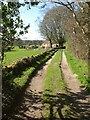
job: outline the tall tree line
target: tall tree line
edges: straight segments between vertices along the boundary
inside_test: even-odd
[[[67,45],[70,51],[72,51],[76,57],[77,56],[79,58],[88,59],[90,46],[90,41],[89,36],[90,38],[89,30],[89,26],[90,22],[89,13],[90,7],[89,2],[71,2],[73,3],[67,2],[68,3],[60,2],[54,2],[61,5],[63,5],[55,8],[53,8],[47,12],[42,22],[40,28],[40,32],[41,30],[42,35],[47,36],[46,38],[47,40],[49,35],[49,41],[51,35],[51,41],[57,42],[62,42],[62,39],[59,39],[64,37],[64,41],[68,40],[67,41]]]

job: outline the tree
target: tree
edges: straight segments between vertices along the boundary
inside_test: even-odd
[[[20,14],[19,9],[21,5],[19,2],[1,2],[2,14],[1,24],[1,28],[2,30],[0,34],[2,38],[2,61],[4,58],[4,52],[7,50],[8,46],[13,46],[13,44],[14,40],[18,40],[20,36],[20,35],[24,34],[28,32],[27,29],[31,26],[29,25],[25,26],[23,25],[23,21],[24,20],[20,19]],[[19,32],[17,32],[17,29],[19,29]]]
[[[51,21],[48,22],[44,20],[43,21],[40,26],[40,28],[41,33],[44,37],[44,38],[50,42],[50,46],[52,49],[52,36],[53,38],[52,33],[52,28],[51,30],[48,26],[48,23]]]
[[[69,37],[70,40],[71,38],[71,42],[68,43],[70,43],[74,53],[79,57],[82,58],[86,59],[88,58],[89,60],[88,56],[90,56],[89,54],[90,52],[89,53],[90,49],[90,34],[89,30],[90,26],[89,28],[90,22],[89,18],[90,8],[90,1],[84,2],[86,1],[77,1],[69,2],[68,0],[66,1],[60,0],[62,1],[54,1],[51,3],[56,3],[56,5],[58,5],[66,7],[66,8],[68,12],[69,15],[70,13],[70,19],[69,16],[66,17],[68,18],[64,18],[67,20],[66,22],[68,21],[67,19],[69,18],[70,22],[72,18],[73,23],[71,22],[72,23],[68,22],[73,25],[69,25],[71,26],[69,27],[68,23],[67,26],[65,22],[66,27],[65,26],[63,27],[67,29],[71,28],[71,30],[68,30],[65,32],[67,37]],[[62,21],[64,22],[66,20]],[[70,31],[72,32],[69,32]]]
[[[41,34],[45,37],[46,37],[47,40],[49,40],[51,45],[53,44],[51,43],[57,43],[60,45],[58,46],[63,46],[63,44],[65,41],[64,37],[64,33],[61,27],[61,20],[59,14],[59,10],[58,12],[56,8],[52,8],[54,9],[49,10],[44,17],[43,21],[41,23],[40,28]]]
[[[55,3],[65,6],[71,13],[72,14],[76,24],[79,30],[81,30],[82,38],[82,42],[79,43],[83,43],[85,44],[81,46],[84,46],[84,54],[86,55],[84,55],[87,59],[87,56],[89,56],[90,46],[90,42],[89,38],[90,40],[89,28],[90,22],[89,18],[90,6],[90,1],[84,2],[86,1],[81,2],[83,1],[73,2],[75,1],[71,2],[70,2],[67,0],[67,2],[65,2],[59,1],[61,2],[57,1],[58,2],[52,1]],[[75,8],[77,5],[78,9],[76,12]],[[77,30],[73,29],[73,33],[74,32]],[[80,13],[78,16],[77,12]]]
[[[65,42],[65,34],[63,30],[62,24],[63,24],[61,13],[61,10],[64,8],[62,7],[55,7],[57,8],[52,8],[54,9],[49,10],[48,14],[50,17],[51,19],[52,17],[52,24],[53,28],[52,26],[53,35],[53,39],[52,40],[57,43],[60,45],[58,46],[63,46],[63,45]]]

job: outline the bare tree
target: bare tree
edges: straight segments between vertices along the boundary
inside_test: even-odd
[[[56,8],[52,8],[54,9],[49,10],[44,17],[43,21],[41,23],[40,30],[43,36],[44,35],[50,42],[51,43],[57,43],[60,45],[58,46],[63,46],[64,41],[65,43],[64,35],[63,31],[62,31],[60,18],[59,13]]]
[[[44,38],[50,42],[50,46],[52,49],[52,29],[49,28],[48,25],[50,21],[46,21],[44,19],[40,25],[40,31],[42,35],[43,37],[44,35]]]

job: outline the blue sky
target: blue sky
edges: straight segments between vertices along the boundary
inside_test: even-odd
[[[42,5],[44,5],[44,3],[40,3],[36,6],[32,6],[31,9],[30,8],[29,10],[27,5],[23,7],[20,8],[20,16],[24,23],[26,25],[30,24],[30,28],[28,29],[28,33],[22,36],[21,35],[21,39],[23,39],[27,40],[25,39],[30,40],[37,40],[42,39],[44,38],[40,35],[39,28],[39,23],[43,18],[45,14],[48,10],[49,9],[53,7],[54,5],[55,7],[55,4],[48,2],[46,6],[44,7],[46,8],[41,8]]]

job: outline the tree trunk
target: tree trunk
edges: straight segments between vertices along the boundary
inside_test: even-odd
[[[50,43],[50,48],[52,48],[52,41],[50,40],[49,39]]]

